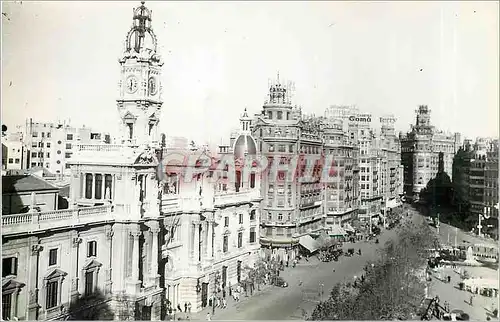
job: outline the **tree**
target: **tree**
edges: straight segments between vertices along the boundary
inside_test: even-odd
[[[68,313],[68,320],[113,320],[114,314],[109,305],[109,300],[101,291],[97,291],[97,292],[89,296],[84,296],[78,299],[70,305]]]
[[[328,299],[317,305],[310,318],[312,320],[363,320],[396,319],[408,319],[415,313],[424,294],[425,282],[417,275],[418,268],[425,267],[427,249],[435,247],[437,239],[428,237],[433,236],[428,227],[424,222],[418,225],[412,224],[404,224],[399,231],[397,241],[387,242],[381,253],[381,259],[365,268],[365,277],[352,284],[337,284],[332,290]]]

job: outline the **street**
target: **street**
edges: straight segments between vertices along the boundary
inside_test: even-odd
[[[266,320],[303,319],[302,309],[310,314],[320,299],[319,293],[321,288],[324,290],[323,299],[328,297],[330,291],[336,283],[351,280],[356,276],[360,276],[366,263],[379,258],[377,250],[383,246],[385,242],[397,236],[397,229],[392,230],[384,230],[380,236],[378,245],[373,242],[344,243],[344,250],[350,248],[361,249],[362,255],[355,255],[351,257],[341,256],[338,262],[321,262],[314,256],[307,262],[303,261],[295,268],[287,268],[281,275],[290,285],[286,288],[268,287],[264,290],[247,298],[243,297],[241,302],[235,303],[232,299],[228,299],[228,306],[225,310],[217,309],[212,319],[217,320]],[[212,312],[210,307],[196,314],[199,319],[204,319],[207,312]],[[424,220],[421,216],[411,216],[414,221]],[[308,294],[307,298],[312,301],[304,301],[304,292]],[[298,282],[302,281],[301,287]]]

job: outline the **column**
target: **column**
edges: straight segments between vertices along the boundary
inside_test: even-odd
[[[105,174],[101,174],[101,199],[104,200],[105,200]]]
[[[92,173],[92,185],[91,189],[92,189],[91,199],[95,199],[95,175],[96,174]]]
[[[109,260],[109,264],[108,262],[109,267],[106,270],[105,290],[105,294],[110,294],[112,290],[112,270],[113,248],[113,244],[112,240],[114,233],[114,232],[111,227],[112,226],[110,226],[106,228],[106,238],[109,244],[109,255],[108,253]]]
[[[71,275],[73,275],[71,280],[70,303],[72,303],[78,299],[79,295],[78,289],[79,273],[79,269],[78,265],[79,259],[79,246],[82,241],[77,232],[74,232],[72,240],[71,259]]]
[[[213,231],[212,226],[213,228],[213,223],[210,221],[208,221],[207,224],[207,257],[210,261],[212,258],[212,247],[213,247],[212,243]]]
[[[38,311],[40,307],[38,303],[38,295],[39,291],[38,286],[38,271],[39,255],[42,250],[43,252],[43,246],[36,244],[31,246],[30,266],[29,273],[29,283],[28,287],[29,291],[29,297],[28,312],[27,316],[28,320],[38,320]]]
[[[141,234],[142,233],[138,230],[136,231],[132,231],[131,234],[133,238],[133,242],[132,261],[132,272],[131,277],[133,282],[139,281],[138,280],[139,276],[139,238]]]
[[[159,227],[159,223],[155,221],[149,223],[150,230],[152,234],[152,238],[151,255],[152,253],[151,262],[151,281],[155,286],[159,286],[159,277],[160,277],[158,273],[158,234],[160,230]]]
[[[199,249],[200,241],[199,236],[200,238],[199,227],[199,223],[194,223],[193,225],[194,233],[193,252],[194,261],[197,262],[198,262],[199,258]]]

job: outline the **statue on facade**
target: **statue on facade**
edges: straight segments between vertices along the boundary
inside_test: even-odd
[[[156,163],[157,160],[156,159],[154,152],[151,148],[148,147],[147,149],[140,154],[135,163],[138,164],[147,164]]]

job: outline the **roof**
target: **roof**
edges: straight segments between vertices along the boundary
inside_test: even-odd
[[[257,152],[255,140],[250,135],[246,135],[242,134],[236,140],[233,149],[235,158],[244,158],[246,154],[252,155],[256,155]]]
[[[317,250],[316,243],[314,239],[309,235],[304,235],[299,238],[299,244],[308,250],[308,251],[312,253]]]
[[[60,191],[59,192],[60,196],[65,197],[69,197],[70,189],[70,185],[68,184],[62,187],[60,187]]]
[[[56,175],[54,174],[47,169],[48,168],[42,167],[34,167],[30,169],[29,168],[29,173],[34,173],[40,171],[42,171],[42,173],[44,177],[49,176],[51,177],[54,176]]]
[[[347,234],[344,229],[338,226],[333,226],[329,234],[331,237],[338,236],[343,236],[347,235]]]
[[[60,190],[56,187],[43,179],[33,175],[13,175],[11,176],[2,176],[2,193],[4,194],[8,193],[25,192],[35,191],[54,190]]]

